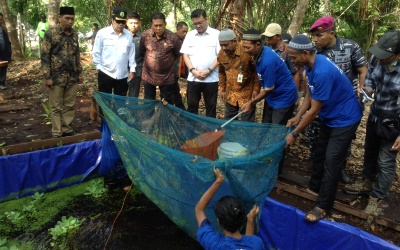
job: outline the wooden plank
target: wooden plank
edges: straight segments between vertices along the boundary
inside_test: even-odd
[[[284,169],[283,168],[281,176],[280,174],[279,177],[290,182],[296,183],[296,184],[301,186],[303,187],[307,187],[309,183],[310,179],[308,176],[301,176],[297,174],[290,172]]]
[[[28,110],[32,108],[27,106],[21,105],[17,106],[11,105],[7,105],[9,106],[1,106],[0,109],[0,113],[4,113],[12,111],[17,111]]]
[[[18,154],[26,152],[30,152],[35,150],[39,150],[48,148],[55,147],[62,145],[66,145],[84,141],[92,140],[101,138],[101,133],[98,131],[93,131],[93,132],[78,134],[71,136],[64,137],[58,138],[53,138],[44,140],[40,140],[32,142],[24,143],[1,147],[1,155],[5,156],[8,155]]]
[[[276,187],[280,189],[303,198],[313,201],[317,200],[316,196],[305,191],[305,189],[299,189],[296,185],[292,185],[279,181],[278,180]],[[334,209],[358,217],[362,219],[367,219],[369,215],[362,210],[351,207],[353,206],[348,205],[336,200],[334,203]],[[400,231],[400,224],[394,221],[387,218],[381,217],[377,217],[374,222],[385,227],[391,228],[397,231]]]

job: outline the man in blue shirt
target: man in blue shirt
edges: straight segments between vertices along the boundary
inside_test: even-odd
[[[317,203],[315,208],[310,211],[306,214],[305,219],[311,222],[316,222],[325,217],[332,208],[346,153],[351,144],[352,139],[362,117],[362,110],[356,95],[348,78],[335,64],[326,57],[321,55],[316,55],[314,46],[309,38],[304,35],[297,35],[289,44],[288,53],[295,66],[301,67],[305,66],[308,80],[309,91],[307,93],[300,109],[296,116],[288,121],[287,127],[297,125],[293,132],[286,136],[286,146],[292,145],[298,136],[315,117],[319,114],[322,124],[319,139],[315,151],[315,156],[313,160],[313,170],[309,185],[309,190],[318,193]]]
[[[243,47],[245,51],[254,57],[255,64],[261,87],[260,93],[250,101],[246,103],[241,108],[246,112],[250,111],[252,105],[254,105],[265,98],[268,104],[265,106],[263,122],[285,125],[287,123],[288,119],[292,117],[295,104],[298,98],[296,85],[288,68],[284,62],[270,47],[262,46],[261,41],[261,33],[253,28],[243,33]]]
[[[369,201],[365,211],[375,216],[382,215],[385,204],[385,200],[388,196],[391,185],[396,174],[396,160],[400,147],[400,61],[399,57],[400,53],[400,31],[388,31],[381,37],[376,45],[372,46],[369,50],[373,56],[370,62],[365,84],[363,88],[366,92],[370,94],[374,93],[374,101],[370,108],[370,112],[366,126],[366,133],[364,151],[364,167],[362,175],[363,180],[360,180],[353,184],[345,186],[344,191],[351,194],[369,194]]]

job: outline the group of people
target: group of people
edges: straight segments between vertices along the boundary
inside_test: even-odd
[[[141,33],[140,28],[140,16],[134,12],[128,13],[124,8],[116,7],[113,11],[111,25],[99,30],[95,36],[93,48],[93,63],[98,71],[98,89],[102,92],[138,97],[141,84],[143,84],[145,99],[156,99],[156,88],[160,89],[160,97],[178,107],[184,109],[178,81],[181,76],[187,77],[187,111],[197,114],[202,94],[205,104],[206,116],[216,118],[217,97],[225,103],[224,119],[229,119],[242,110],[241,121],[254,121],[256,103],[264,100],[263,122],[294,126],[294,130],[286,136],[286,147],[293,145],[300,133],[310,127],[313,168],[308,190],[318,195],[316,207],[306,214],[305,219],[313,223],[325,218],[332,208],[339,181],[346,183],[344,191],[354,194],[369,193],[369,201],[365,211],[376,216],[381,213],[396,171],[396,159],[400,146],[400,31],[387,31],[369,51],[373,56],[368,64],[361,48],[353,41],[338,37],[335,30],[333,17],[321,17],[309,29],[312,39],[305,35],[297,35],[290,41],[284,42],[280,25],[275,23],[268,25],[264,33],[251,29],[244,32],[240,42],[232,29],[217,30],[209,26],[206,12],[200,8],[191,12],[191,20],[195,29],[188,32],[188,25],[182,21],[177,24],[175,33],[166,28],[165,15],[158,11],[151,16],[151,28]],[[74,134],[71,127],[78,83],[82,81],[82,69],[79,56],[79,45],[77,33],[72,27],[74,22],[74,9],[70,7],[60,7],[59,25],[46,31],[43,38],[41,59],[52,112],[52,133],[55,138]],[[351,184],[344,168],[351,144],[363,114],[363,110],[359,100],[361,90],[374,95],[366,129],[363,179]],[[257,239],[241,237],[238,226],[229,227],[221,222],[224,216],[225,210],[218,216],[225,235],[237,239],[226,243],[227,237],[215,239],[204,214],[204,209],[223,180],[223,175],[216,169],[217,182],[206,192],[196,208],[196,217],[199,224],[199,236],[207,245],[222,241],[226,244],[240,244],[244,240],[263,247]],[[230,198],[224,201],[233,206],[235,217],[243,219],[242,207]],[[301,107],[295,112],[299,97],[298,90],[304,91],[305,95]],[[254,218],[259,209],[253,209],[248,218]]]

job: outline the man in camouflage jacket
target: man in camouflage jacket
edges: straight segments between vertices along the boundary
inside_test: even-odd
[[[80,61],[79,45],[77,32],[72,28],[74,21],[74,7],[60,7],[59,25],[46,31],[42,46],[41,62],[45,80],[45,84],[49,89],[49,100],[51,112],[52,132],[53,137],[69,136],[74,134],[71,124],[74,118],[75,110],[74,108],[78,89],[77,83],[82,81],[82,69]]]

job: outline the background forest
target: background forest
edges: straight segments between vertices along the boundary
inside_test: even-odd
[[[388,29],[398,29],[400,21],[400,0],[267,0],[132,0],[128,1],[120,0],[0,0],[2,11],[13,47],[14,58],[22,58],[29,55],[31,49],[29,35],[27,35],[29,29],[35,29],[40,20],[39,15],[43,13],[48,16],[50,25],[54,25],[57,20],[59,6],[74,6],[76,14],[75,28],[84,34],[91,30],[92,23],[96,22],[102,27],[107,26],[110,20],[110,12],[114,6],[124,6],[128,11],[133,10],[139,13],[142,18],[142,31],[150,26],[150,17],[153,12],[162,11],[168,18],[168,28],[175,31],[174,25],[178,21],[186,21],[191,27],[190,15],[191,11],[198,8],[205,9],[209,17],[209,24],[214,27],[221,28],[228,26],[233,27],[239,33],[248,28],[256,28],[262,32],[270,22],[278,22],[284,30],[293,35],[306,32],[315,20],[324,15],[332,15],[335,19],[338,35],[358,42],[365,51]]]

